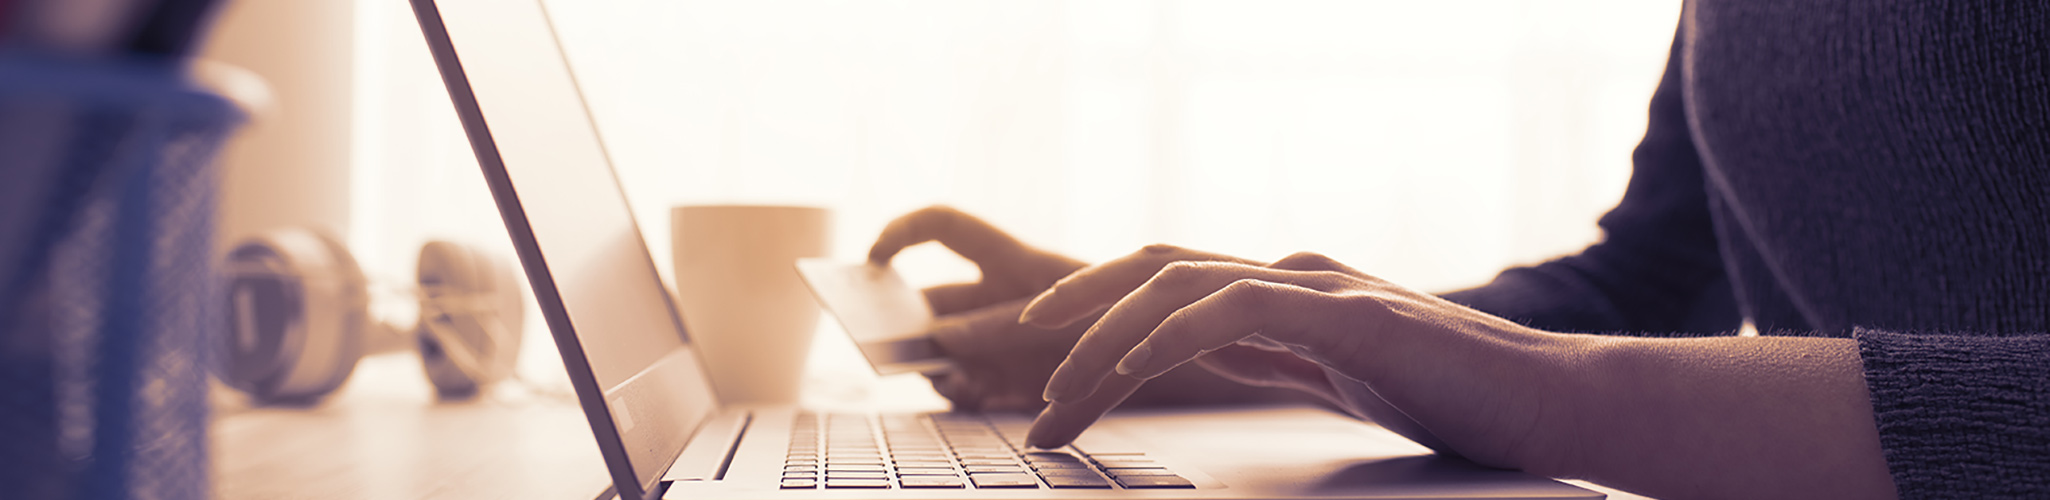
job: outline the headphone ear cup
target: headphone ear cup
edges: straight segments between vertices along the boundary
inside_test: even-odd
[[[226,257],[229,321],[222,339],[216,374],[226,384],[249,394],[260,405],[312,405],[343,385],[364,353],[365,332],[369,322],[367,281],[354,259],[337,239],[321,231],[305,228],[284,228],[266,232],[237,245]]]
[[[433,240],[422,247],[418,267],[418,282],[421,292],[421,313],[416,330],[424,370],[442,399],[459,399],[475,396],[483,386],[510,376],[519,350],[523,311],[516,284],[510,280],[510,271],[483,253],[456,243]]]

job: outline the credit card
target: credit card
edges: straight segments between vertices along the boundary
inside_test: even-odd
[[[908,285],[892,268],[864,263],[850,264],[815,258],[797,260],[796,269],[822,307],[835,317],[876,372],[884,375],[909,372],[930,373],[952,369],[952,361],[944,357],[927,331],[935,317],[922,292]]]

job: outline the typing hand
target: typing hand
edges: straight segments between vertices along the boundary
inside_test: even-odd
[[[1231,378],[1257,384],[1293,387],[1319,394],[1416,441],[1439,450],[1479,450],[1491,455],[1530,418],[1528,399],[1494,393],[1489,372],[1431,363],[1437,348],[1447,355],[1543,340],[1540,332],[1383,281],[1316,254],[1300,254],[1269,264],[1157,245],[1123,258],[1078,271],[1035,298],[1023,314],[1023,323],[1050,328],[1080,322],[1105,309],[1047,383],[1046,398],[1051,403],[1035,422],[1026,441],[1036,447],[1065,445],[1144,381],[1193,359]],[[1461,442],[1448,442],[1416,422],[1450,419]]]
[[[978,282],[938,286],[924,292],[938,315],[930,331],[941,350],[955,361],[956,370],[928,375],[936,390],[959,409],[1026,410],[1042,407],[1045,383],[1089,325],[1087,320],[1050,328],[1021,324],[1018,319],[1028,300],[1083,265],[1080,261],[1025,245],[985,222],[951,208],[933,207],[907,214],[889,224],[870,251],[870,261],[884,264],[905,247],[934,240],[975,263],[982,271]],[[1241,384],[1217,375],[1201,369],[1185,369],[1155,379],[1127,402],[1122,395],[1114,401],[1143,406],[1300,401],[1294,393]],[[1179,259],[1229,258],[1217,255],[1183,251],[1172,256]],[[1247,370],[1264,371],[1270,367],[1258,366]],[[1242,356],[1229,359],[1254,359]]]

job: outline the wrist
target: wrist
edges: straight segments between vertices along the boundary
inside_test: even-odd
[[[1586,395],[1604,390],[1597,386],[1610,378],[1603,371],[1601,360],[1616,348],[1619,339],[1607,336],[1582,334],[1562,334],[1526,329],[1514,336],[1519,338],[1498,375],[1499,386],[1508,390],[1496,394],[1502,398],[1493,427],[1501,430],[1499,454],[1484,461],[1492,465],[1508,467],[1548,477],[1580,477],[1585,468],[1586,445],[1594,430],[1588,428]]]
[[[1625,377],[1632,376],[1622,360],[1630,356],[1632,338],[1587,334],[1550,334],[1558,338],[1542,348],[1544,383],[1532,392],[1544,394],[1545,402],[1533,425],[1530,440],[1533,445],[1519,458],[1525,465],[1521,470],[1549,477],[1581,478],[1589,475],[1591,454],[1598,452],[1592,446],[1606,432],[1612,433],[1615,429],[1603,429],[1619,420],[1602,418],[1597,412],[1606,411],[1595,399],[1619,390],[1615,385]]]

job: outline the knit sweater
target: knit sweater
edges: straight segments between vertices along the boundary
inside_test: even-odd
[[[1506,271],[1484,287],[1447,294],[1454,301],[1547,330],[1658,336],[1729,335],[1746,319],[1767,335],[1814,335],[1857,339],[1885,460],[1902,498],[2050,498],[2050,240],[2050,2],[2039,0],[1691,0],[1686,4],[1667,69],[1651,103],[1650,126],[1633,156],[1635,170],[1622,202],[1599,220],[1605,238],[1576,255]]]

